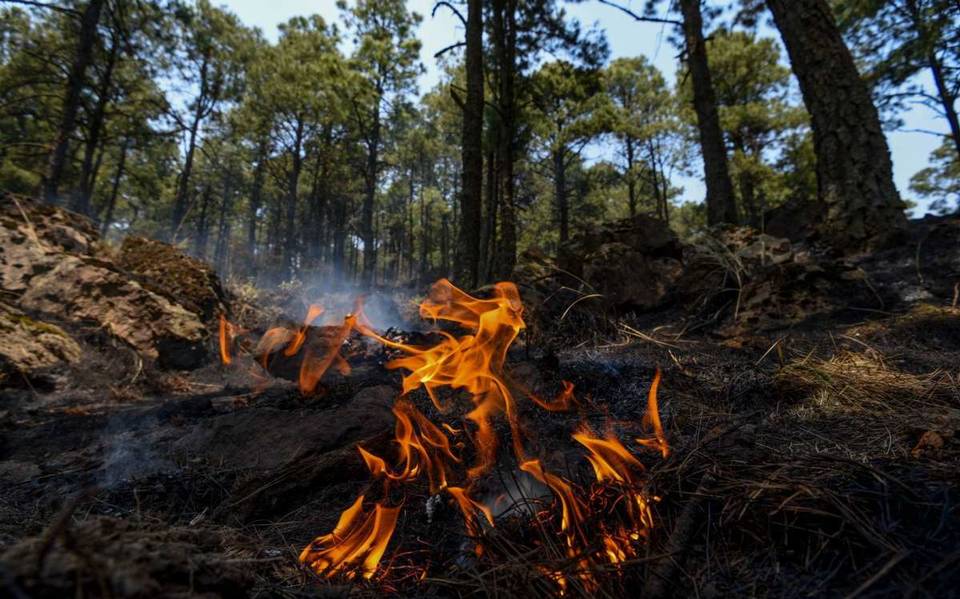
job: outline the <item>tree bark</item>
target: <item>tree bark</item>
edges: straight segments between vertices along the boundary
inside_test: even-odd
[[[957,153],[958,160],[960,160],[960,120],[955,106],[956,102],[956,98],[951,92],[943,71],[943,66],[933,50],[931,49],[929,53],[929,63],[931,71],[938,93],[951,133],[951,137],[954,143]]]
[[[194,254],[201,259],[206,259],[208,239],[209,235],[208,218],[209,205],[212,193],[209,183],[204,189],[201,201],[201,209],[197,226]]]
[[[201,67],[200,80],[200,91],[196,101],[196,107],[189,132],[187,152],[185,156],[184,167],[180,175],[171,221],[170,241],[175,243],[177,234],[187,211],[187,200],[198,133],[200,124],[203,118],[204,106],[207,90],[207,82],[209,63],[209,58],[205,57]]]
[[[257,232],[259,220],[259,211],[262,204],[262,195],[267,154],[267,139],[265,135],[258,143],[256,158],[256,166],[254,167],[252,187],[250,196],[247,226],[247,244],[248,258],[250,262],[247,269],[249,274],[255,275],[257,268]]]
[[[798,79],[806,107],[811,116],[815,151],[817,158],[818,200],[823,204],[819,233],[839,251],[867,250],[888,243],[905,224],[904,207],[893,181],[890,154],[877,111],[865,82],[861,79],[851,54],[845,44],[826,0],[766,0],[788,51],[793,70]]]
[[[117,169],[114,178],[105,214],[100,229],[101,237],[105,237],[113,220],[113,217],[118,196],[120,183],[125,171],[125,166],[128,149],[129,141],[125,138],[120,149],[120,156],[118,160]]]
[[[86,80],[86,73],[98,35],[97,28],[105,0],[89,0],[82,13],[76,53],[68,77],[61,118],[53,148],[49,158],[48,167],[44,183],[43,196],[47,202],[58,203],[58,193],[65,169],[70,139],[75,129],[82,93]]]
[[[480,273],[483,165],[482,137],[483,129],[484,84],[483,75],[483,4],[481,0],[468,0],[465,61],[466,77],[466,95],[463,112],[462,135],[462,187],[460,195],[460,220],[459,243],[461,248],[456,275],[457,282],[468,288],[473,288],[479,284]]]
[[[636,216],[637,206],[636,182],[633,170],[635,161],[635,153],[633,140],[628,134],[625,138],[625,144],[627,164],[628,205],[629,209],[629,216],[632,218]]]
[[[497,150],[497,167],[500,222],[500,235],[496,247],[496,276],[506,279],[512,276],[517,257],[517,243],[514,174],[514,163],[516,131],[516,105],[515,92],[517,29],[516,18],[516,0],[496,0],[494,31],[498,71],[500,130],[498,136],[500,146]]]
[[[223,195],[221,202],[218,225],[217,238],[214,254],[213,264],[222,277],[226,278],[228,274],[228,265],[230,226],[227,215],[231,212],[233,196],[233,190],[232,186],[233,180],[232,175],[228,170],[224,175]]]
[[[113,80],[113,75],[119,50],[119,42],[116,34],[111,37],[111,44],[101,78],[97,87],[97,103],[91,116],[88,134],[84,149],[84,155],[81,172],[79,194],[74,196],[72,210],[87,215],[92,215],[91,199],[95,185],[97,165],[95,159],[104,127],[106,108],[110,101],[110,91]]]
[[[693,101],[697,119],[705,176],[707,216],[708,224],[735,223],[737,216],[732,183],[730,178],[725,145],[719,119],[716,97],[709,68],[700,7],[701,0],[680,0],[687,59],[694,95]]]
[[[566,165],[563,149],[554,150],[553,161],[554,165],[555,201],[556,205],[559,229],[559,242],[561,245],[566,244],[569,239],[569,205],[566,184]]]
[[[290,148],[291,167],[288,177],[286,207],[286,218],[284,252],[284,265],[287,276],[292,276],[294,272],[295,255],[297,248],[298,233],[296,219],[296,213],[299,190],[299,183],[303,160],[301,154],[305,126],[303,117],[297,116],[293,147]]]
[[[373,217],[375,205],[377,179],[379,162],[379,150],[381,130],[380,108],[378,95],[377,105],[374,110],[372,127],[368,144],[365,184],[365,192],[362,213],[362,220],[361,235],[363,243],[363,266],[361,282],[364,287],[369,287],[374,284],[376,259],[375,236]]]

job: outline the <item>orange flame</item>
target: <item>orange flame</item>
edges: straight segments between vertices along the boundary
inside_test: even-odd
[[[573,435],[574,439],[588,450],[587,458],[593,468],[597,482],[601,485],[601,490],[612,484],[619,489],[618,494],[627,501],[617,502],[625,512],[625,518],[619,521],[612,519],[616,530],[605,529],[602,534],[605,555],[611,563],[615,564],[637,555],[632,543],[646,536],[653,525],[653,516],[647,499],[640,490],[635,475],[644,471],[642,463],[625,448],[619,440],[611,436],[604,439],[596,438],[585,428]]]
[[[460,461],[451,451],[448,437],[422,414],[412,403],[404,399],[400,399],[394,404],[393,412],[396,418],[395,440],[399,447],[400,472],[391,472],[383,459],[361,448],[359,450],[368,468],[374,476],[382,475],[392,481],[408,481],[414,479],[423,471],[427,473],[431,493],[435,494],[447,487],[447,463]]]
[[[490,526],[494,526],[494,518],[492,512],[489,507],[469,497],[467,490],[459,487],[447,487],[447,491],[453,496],[462,512],[468,533],[475,538],[481,533],[479,515],[483,515]],[[478,555],[482,554],[482,545],[478,544],[475,549]]]
[[[660,452],[663,458],[667,458],[671,452],[664,433],[659,415],[657,393],[661,377],[661,369],[657,367],[655,375],[648,393],[648,399],[646,411],[642,421],[643,426],[648,429],[652,429],[653,434],[653,438],[637,438],[636,442],[643,446],[657,450]]]
[[[342,325],[328,341],[329,345],[321,355],[315,355],[312,347],[308,346],[304,353],[299,374],[299,389],[304,396],[313,393],[321,378],[332,365],[336,364],[339,371],[344,375],[348,375],[350,371],[349,365],[340,354],[340,349],[356,325],[357,317],[353,314],[346,316]]]
[[[434,284],[420,307],[421,317],[459,324],[468,331],[459,336],[440,330],[437,344],[423,347],[392,341],[374,331],[358,306],[335,333],[323,355],[315,358],[307,345],[300,371],[300,391],[311,393],[322,376],[334,364],[346,373],[350,369],[338,351],[353,329],[403,353],[386,364],[389,369],[404,369],[402,396],[394,404],[396,459],[393,465],[361,447],[357,449],[373,477],[383,479],[386,493],[392,484],[410,482],[425,473],[432,495],[446,489],[460,508],[468,533],[478,537],[483,529],[483,519],[494,526],[492,510],[469,496],[469,486],[449,486],[452,465],[462,462],[452,451],[449,436],[462,432],[446,422],[437,427],[405,396],[422,387],[440,413],[450,413],[452,406],[437,392],[442,389],[466,391],[473,406],[465,416],[473,425],[464,431],[476,448],[476,461],[466,472],[469,481],[488,472],[495,463],[497,444],[493,420],[503,415],[510,427],[514,453],[522,470],[549,487],[561,508],[560,529],[566,545],[566,558],[587,592],[599,588],[590,565],[598,558],[617,565],[637,555],[636,543],[654,526],[651,510],[639,483],[644,467],[615,437],[598,438],[585,427],[572,436],[586,451],[596,479],[588,495],[560,476],[548,472],[540,460],[526,457],[511,386],[504,368],[508,350],[525,324],[517,286],[504,282],[495,285],[490,299],[474,298],[443,279]],[[300,561],[322,576],[353,575],[359,570],[367,579],[373,576],[396,525],[399,510],[379,503],[364,513],[362,495],[341,516],[333,532],[318,538],[302,552]],[[642,425],[652,436],[637,439],[638,444],[656,449],[665,457],[670,453],[658,414],[657,391],[661,375],[658,369],[650,390]],[[268,332],[264,339],[272,344],[287,343],[287,356],[301,351],[309,324],[323,309],[312,306],[300,331]],[[523,390],[535,404],[548,411],[567,411],[575,404],[573,384],[563,381],[564,391],[550,401]],[[571,580],[566,567],[560,569],[540,568],[565,593]],[[586,519],[609,512],[619,517],[597,523]],[[478,544],[476,550],[479,556],[484,548]]]
[[[570,410],[575,401],[574,392],[574,387],[573,383],[564,380],[562,383],[564,388],[558,396],[551,401],[544,400],[532,393],[529,394],[530,398],[538,405],[547,411],[556,412],[564,412]]]
[[[401,507],[387,507],[381,504],[376,504],[372,512],[363,512],[364,495],[360,495],[354,503],[342,513],[336,526],[332,533],[318,537],[302,551],[299,560],[318,574],[329,577],[342,572],[350,579],[354,574],[352,568],[359,566],[364,578],[368,579],[372,577],[393,534]]]
[[[232,358],[230,352],[230,348],[233,341],[233,326],[227,320],[222,313],[219,318],[219,350],[222,364],[227,365],[232,364]]]
[[[288,346],[284,352],[286,356],[291,357],[298,353],[306,338],[306,333],[311,325],[319,316],[323,314],[324,310],[323,306],[316,304],[310,304],[308,311],[303,323],[299,330],[297,331],[293,340]]]
[[[403,379],[404,395],[422,385],[439,411],[448,412],[450,408],[439,400],[436,390],[442,387],[467,390],[475,407],[465,416],[477,426],[474,438],[479,462],[468,470],[471,479],[487,472],[494,465],[497,443],[491,420],[499,414],[506,413],[511,428],[515,454],[522,460],[524,455],[512,397],[505,379],[504,366],[508,349],[525,325],[522,319],[523,308],[516,286],[509,282],[496,283],[492,299],[477,299],[458,289],[445,279],[440,279],[431,289],[428,297],[420,306],[421,317],[458,323],[474,332],[457,338],[445,332],[440,333],[443,338],[437,345],[427,348],[401,344],[379,336],[364,324],[358,328],[361,332],[378,340],[389,347],[402,350],[406,355],[387,363],[388,369],[403,368],[410,372]]]

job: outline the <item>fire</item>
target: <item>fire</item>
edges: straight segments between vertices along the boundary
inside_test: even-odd
[[[662,426],[659,414],[657,394],[658,389],[661,378],[661,369],[658,367],[648,393],[648,399],[646,411],[642,421],[643,426],[653,431],[653,438],[637,438],[636,442],[643,446],[658,450],[664,459],[669,456],[670,450]]]
[[[358,447],[360,455],[374,479],[383,481],[383,497],[394,497],[397,486],[422,480],[434,496],[445,492],[460,509],[468,535],[478,540],[474,550],[479,558],[488,556],[480,539],[487,526],[495,526],[491,508],[470,496],[475,483],[496,465],[498,441],[494,426],[501,418],[509,427],[514,457],[521,470],[548,487],[560,508],[559,530],[563,543],[563,566],[539,569],[564,594],[574,580],[589,594],[599,588],[592,565],[601,562],[617,565],[638,555],[638,547],[654,524],[649,497],[643,490],[644,466],[614,435],[595,436],[585,424],[571,438],[583,447],[596,479],[584,488],[548,470],[541,459],[528,455],[518,416],[516,395],[549,412],[567,412],[576,406],[573,384],[563,380],[563,390],[553,399],[544,399],[511,380],[504,367],[509,349],[525,326],[518,287],[508,281],[495,284],[490,298],[474,298],[443,278],[433,285],[419,309],[422,318],[456,324],[466,330],[457,334],[438,329],[436,344],[423,346],[398,342],[378,334],[363,314],[361,298],[339,326],[310,329],[325,309],[313,303],[299,328],[279,327],[266,331],[256,350],[263,366],[281,350],[286,357],[300,356],[299,387],[303,394],[311,394],[330,367],[348,375],[350,367],[340,352],[354,330],[401,354],[385,364],[388,369],[403,369],[402,392],[392,408],[396,421],[392,454],[388,458]],[[322,577],[373,578],[396,528],[401,507],[368,500],[364,492],[341,514],[333,532],[317,537],[300,555],[300,562]],[[649,391],[639,444],[668,457],[669,449],[658,412],[657,391],[661,376],[659,368]],[[422,388],[438,412],[446,416],[465,412],[465,426],[456,427],[446,422],[436,424],[415,406],[411,393]],[[221,358],[229,365],[234,329],[221,317],[220,330]],[[452,443],[450,438],[462,435],[473,451],[462,442]],[[456,400],[462,396],[467,400],[460,413]],[[465,466],[465,458],[473,455],[473,462]]]
[[[399,472],[391,472],[383,459],[359,448],[362,457],[371,473],[375,476],[383,475],[390,480],[399,482],[413,480],[422,472],[427,472],[431,494],[435,494],[447,487],[448,462],[457,462],[461,461],[451,451],[448,437],[422,414],[411,402],[405,399],[399,399],[392,410],[396,418],[395,442],[399,445],[400,467]]]
[[[346,376],[350,373],[350,366],[340,354],[340,350],[350,333],[356,327],[357,315],[351,314],[345,317],[342,325],[336,330],[334,334],[326,339],[327,346],[322,353],[316,354],[312,347],[307,347],[302,358],[299,376],[299,388],[302,394],[307,395],[314,392],[321,378],[332,365],[336,365],[340,373]]]
[[[305,317],[303,324],[295,334],[294,339],[289,344],[284,353],[288,357],[296,355],[302,346],[306,338],[307,330],[312,324],[324,311],[324,307],[318,304],[311,304]]]
[[[403,393],[407,394],[422,386],[441,413],[447,413],[453,408],[440,400],[436,390],[444,387],[469,392],[473,408],[466,416],[477,428],[473,436],[479,461],[467,471],[470,478],[475,478],[489,471],[495,463],[497,441],[491,420],[504,413],[511,427],[514,451],[519,461],[525,459],[514,403],[504,372],[507,351],[525,325],[522,319],[523,307],[515,284],[502,282],[495,285],[492,299],[476,299],[458,289],[444,278],[431,287],[428,298],[420,305],[420,315],[425,318],[456,323],[473,331],[458,338],[441,330],[442,340],[433,347],[419,347],[399,343],[383,338],[366,326],[361,326],[359,331],[378,340],[386,346],[403,351],[406,355],[387,363],[387,369],[402,368],[410,372],[403,379]]]
[[[401,507],[388,507],[378,503],[371,512],[363,512],[364,495],[360,495],[350,508],[342,513],[333,532],[317,538],[303,550],[299,558],[300,562],[308,566],[317,574],[328,577],[342,572],[348,579],[353,577],[358,566],[364,578],[368,579],[373,576],[393,534]]]
[[[322,351],[318,351],[317,343],[307,344],[306,342],[315,321],[326,311],[321,304],[311,304],[301,325],[295,329],[284,326],[270,328],[262,335],[253,351],[254,355],[259,357],[257,361],[264,370],[268,370],[271,358],[280,353],[287,357],[291,357],[302,354],[298,379],[298,386],[303,395],[312,394],[323,376],[331,367],[336,367],[341,374],[346,375],[350,374],[350,366],[339,350],[356,326],[362,298],[358,302],[354,314],[348,314],[341,326],[320,329],[318,334],[324,345]],[[222,364],[229,365],[233,360],[230,352],[237,329],[221,314],[219,326],[219,347]]]
[[[227,365],[232,364],[232,359],[230,351],[233,341],[233,327],[222,313],[219,318],[219,348],[222,364]]]
[[[597,483],[593,494],[602,504],[606,490],[616,489],[618,497],[611,507],[622,512],[618,518],[609,518],[601,521],[602,534],[605,556],[610,563],[616,564],[636,556],[635,543],[647,535],[654,525],[652,512],[647,498],[640,487],[638,476],[644,472],[643,464],[623,446],[618,439],[611,436],[603,439],[596,437],[586,428],[573,435],[574,439],[588,450],[586,456],[594,471]],[[614,524],[610,528],[604,525],[609,522]]]

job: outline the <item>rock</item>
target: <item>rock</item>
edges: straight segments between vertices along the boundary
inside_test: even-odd
[[[662,305],[668,290],[682,271],[683,245],[666,223],[642,214],[635,217],[601,225],[589,232],[575,237],[560,251],[558,262],[560,268],[583,280],[594,291],[603,295],[607,303],[620,310],[655,308]]]
[[[203,280],[196,288],[209,291],[209,296],[187,293],[187,285],[179,289],[172,280],[164,279],[154,287],[166,289],[166,295],[149,290],[110,259],[109,253],[100,248],[97,232],[90,220],[82,216],[26,198],[5,194],[0,200],[0,282],[11,303],[28,313],[52,317],[65,325],[92,323],[126,343],[163,368],[189,369],[197,367],[206,361],[208,330],[198,314],[216,310],[213,304],[219,286],[214,275],[187,258],[177,262],[165,251],[166,265],[181,265],[190,272],[185,280]],[[60,342],[60,338],[44,337],[44,346],[54,343],[64,355],[74,356],[80,352],[75,344]],[[32,360],[47,365],[57,353],[49,348]],[[197,313],[184,308],[177,297],[181,292]],[[133,242],[132,247],[155,247],[154,242]],[[7,328],[5,333],[23,335],[25,328]],[[130,263],[136,265],[135,250],[128,251]],[[24,349],[20,353],[35,351]]]
[[[32,319],[16,308],[0,302],[0,385],[7,378],[15,374],[21,374],[29,380],[34,379],[40,370],[80,360],[81,348],[67,333],[57,326]]]
[[[227,298],[217,275],[208,264],[184,254],[177,248],[165,243],[140,237],[131,236],[124,239],[117,257],[117,262],[120,267],[133,274],[144,287],[158,294],[200,316],[206,323],[225,311]]]
[[[135,281],[112,269],[110,264],[96,259],[62,256],[54,268],[31,279],[29,289],[20,297],[20,305],[26,309],[73,321],[92,321],[114,336],[128,343],[145,357],[157,360],[160,367],[184,369],[198,367],[205,361],[207,331],[196,315],[143,288]]]
[[[705,311],[733,318],[723,324],[720,333],[726,335],[741,335],[748,331],[765,330],[799,322],[811,316],[840,310],[855,301],[862,306],[876,305],[877,300],[866,281],[863,270],[846,262],[825,257],[814,258],[809,252],[798,251],[788,239],[774,237],[745,226],[720,226],[697,237],[685,253],[685,270],[670,293],[677,305],[702,306]]]

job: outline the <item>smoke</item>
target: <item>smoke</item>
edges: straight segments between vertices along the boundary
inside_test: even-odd
[[[158,455],[154,441],[148,433],[159,429],[159,422],[155,416],[133,423],[126,417],[118,414],[109,420],[103,432],[103,462],[98,481],[101,488],[112,488],[121,484],[148,477],[159,473],[173,471],[176,467],[173,461],[168,458]]]

